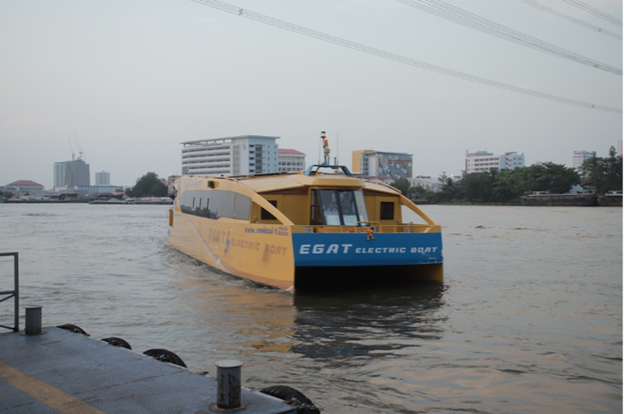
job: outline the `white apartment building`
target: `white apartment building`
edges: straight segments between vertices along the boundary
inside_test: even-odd
[[[518,154],[515,152],[507,152],[501,155],[496,155],[483,151],[479,151],[472,153],[466,153],[465,166],[465,173],[468,174],[478,172],[483,172],[488,171],[493,168],[498,170],[507,169],[512,169],[525,166],[524,154]]]
[[[433,179],[429,176],[418,176],[413,178],[408,178],[410,188],[411,187],[420,186],[425,189],[430,191],[437,192],[441,191],[442,183],[437,179]]]
[[[596,158],[597,154],[595,151],[586,151],[583,150],[579,151],[574,151],[573,160],[573,168],[576,169],[580,168],[584,161],[591,158]]]
[[[279,149],[278,172],[297,172],[305,170],[305,160],[306,154],[292,149]]]
[[[110,185],[110,173],[103,171],[101,172],[96,172],[95,175],[95,185],[98,186],[102,185],[106,186]]]
[[[182,174],[197,175],[218,175],[231,176],[278,172],[278,145],[275,141],[280,137],[252,135],[243,135],[241,136],[181,142],[183,146],[181,154],[182,160]]]

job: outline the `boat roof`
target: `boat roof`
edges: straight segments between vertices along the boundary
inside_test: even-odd
[[[396,194],[397,190],[385,184],[374,181],[370,181],[344,174],[318,173],[309,176],[302,172],[294,174],[282,174],[242,177],[238,178],[239,182],[258,193],[274,192],[306,187],[323,187],[334,188],[367,189],[392,194]]]
[[[375,181],[371,181],[353,176],[347,168],[342,166],[312,165],[305,172],[293,173],[280,172],[270,173],[264,173],[241,176],[199,176],[204,179],[234,181],[244,186],[257,193],[277,192],[307,187],[319,187],[353,189],[365,189],[395,195],[400,192],[389,185]],[[321,168],[330,171],[329,173],[325,172],[320,172]]]

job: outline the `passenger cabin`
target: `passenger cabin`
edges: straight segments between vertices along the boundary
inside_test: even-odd
[[[240,183],[253,189],[274,207],[281,212],[295,225],[303,226],[307,232],[348,232],[359,227],[371,227],[377,232],[424,232],[435,224],[397,190],[386,184],[355,178],[345,166],[335,166],[313,165],[304,172],[296,175],[276,175],[269,183],[266,176],[262,181],[250,179],[242,179]],[[269,211],[255,203],[251,203],[251,221],[263,224],[284,224]],[[411,209],[429,224],[404,224],[402,220],[402,204]]]
[[[394,188],[384,183],[363,180],[353,176],[345,166],[313,165],[304,172],[297,174],[263,174],[260,180],[258,176],[208,178],[207,185],[201,189],[184,191],[180,200],[180,209],[184,213],[217,220],[222,218],[248,221],[249,223],[300,226],[300,231],[314,233],[330,233],[351,232],[364,227],[371,228],[376,232],[387,233],[408,232],[415,233],[431,231],[431,227],[436,225],[421,210]],[[409,208],[424,220],[426,224],[403,223],[402,206]]]

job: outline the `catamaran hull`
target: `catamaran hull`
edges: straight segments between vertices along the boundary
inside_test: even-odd
[[[302,287],[315,278],[321,281],[324,276],[331,275],[334,281],[338,278],[363,278],[375,268],[380,283],[392,277],[404,279],[442,282],[442,239],[440,233],[378,233],[371,236],[364,233],[292,233],[290,226],[256,224],[231,221],[206,219],[175,211],[174,226],[169,226],[169,242],[176,249],[220,271],[265,285],[292,291]]]

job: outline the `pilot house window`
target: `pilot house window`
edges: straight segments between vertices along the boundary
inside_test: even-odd
[[[261,208],[261,219],[264,220],[278,220],[272,214],[263,208]],[[266,200],[275,207],[277,208],[277,201],[275,200]]]
[[[357,225],[359,223],[368,221],[362,190],[312,190],[311,199],[311,203],[310,224],[315,225],[321,224],[328,225]]]
[[[380,220],[394,220],[394,202],[381,202],[380,211]]]

